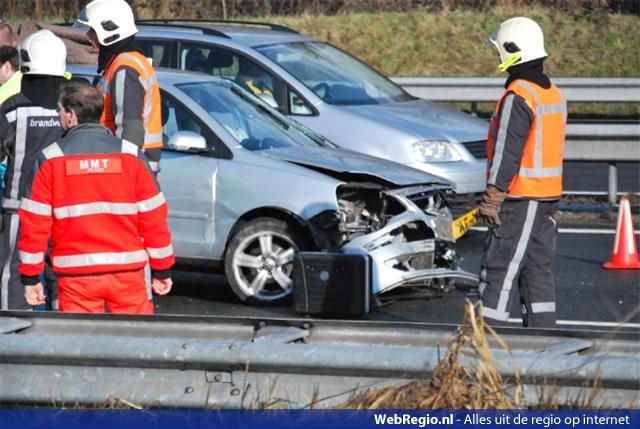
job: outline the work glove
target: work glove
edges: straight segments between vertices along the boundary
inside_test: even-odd
[[[503,202],[506,197],[507,193],[499,190],[499,189],[492,185],[488,185],[486,188],[481,201],[478,206],[480,214],[480,216],[489,227],[496,228],[500,226],[501,222],[499,216],[500,209]]]

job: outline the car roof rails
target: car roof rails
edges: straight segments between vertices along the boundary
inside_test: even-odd
[[[199,28],[205,31],[209,31],[216,32],[227,37],[224,33],[212,29],[208,27],[187,25],[188,23],[205,24],[237,25],[264,26],[274,30],[291,33],[299,34],[299,32],[291,28],[282,25],[270,23],[254,21],[236,20],[212,19],[145,19],[141,20],[137,20],[136,23],[147,25],[156,25],[165,24],[193,28]]]

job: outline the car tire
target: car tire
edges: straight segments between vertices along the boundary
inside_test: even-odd
[[[265,304],[284,299],[292,293],[293,289],[292,277],[293,267],[293,258],[296,252],[307,248],[307,242],[299,229],[281,220],[266,217],[252,220],[247,223],[233,235],[227,247],[224,264],[226,277],[233,291],[241,300],[257,304]]]

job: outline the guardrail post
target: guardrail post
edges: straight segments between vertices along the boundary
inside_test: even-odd
[[[477,102],[476,101],[472,101],[471,104],[471,108],[470,112],[473,116],[477,116],[478,110],[477,106]]]
[[[617,166],[615,162],[609,163],[608,180],[608,200],[611,205],[615,205],[617,201]]]

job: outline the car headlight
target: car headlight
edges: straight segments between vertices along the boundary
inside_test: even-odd
[[[462,158],[453,145],[449,141],[428,140],[413,143],[411,149],[414,159],[420,162],[447,162],[460,161]]]

